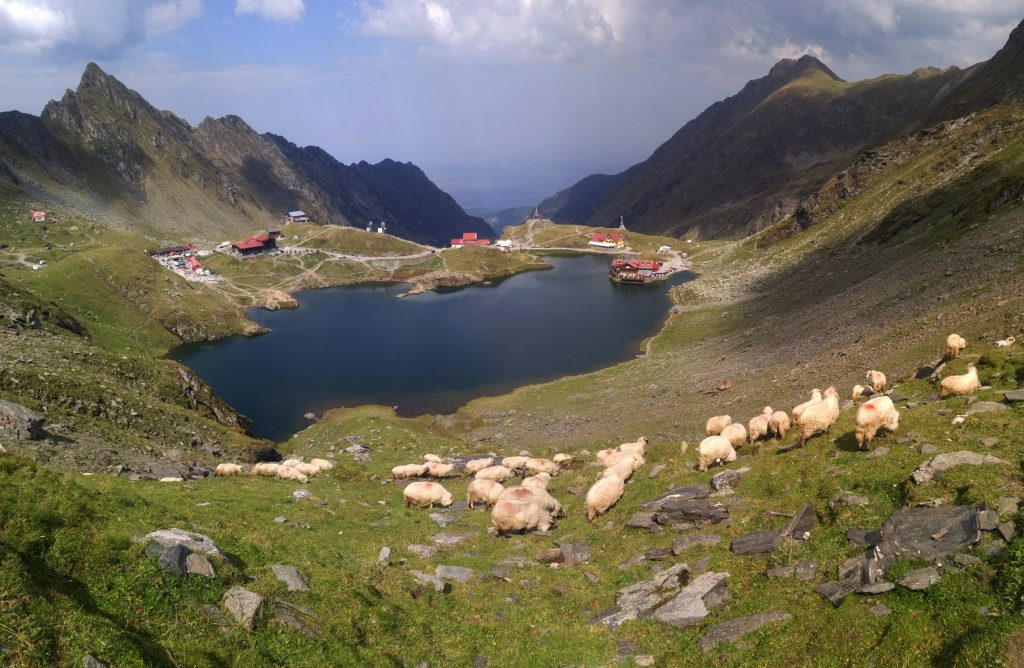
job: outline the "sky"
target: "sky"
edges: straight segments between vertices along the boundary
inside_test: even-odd
[[[47,101],[76,86],[86,63],[92,60],[153,103],[197,124],[206,116],[239,115],[260,132],[275,132],[301,145],[317,144],[345,163],[391,159],[414,162],[469,209],[531,204],[592,172],[615,172],[643,159],[707,106],[738,91],[746,81],[763,76],[778,59],[811,53],[848,81],[930,66],[968,66],[994,55],[1024,16],[1024,0],[0,0],[0,108],[38,114]]]

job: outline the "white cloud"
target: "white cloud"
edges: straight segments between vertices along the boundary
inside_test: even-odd
[[[0,45],[3,49],[25,54],[34,55],[47,50],[74,34],[74,25],[72,19],[67,13],[44,2],[33,2],[26,0],[0,0]]]
[[[237,0],[235,13],[239,15],[246,14],[256,14],[268,20],[274,21],[295,22],[302,18],[305,10],[304,0]]]
[[[147,9],[144,16],[144,20],[147,36],[152,36],[175,31],[202,14],[203,9],[202,0],[168,0],[152,6]]]

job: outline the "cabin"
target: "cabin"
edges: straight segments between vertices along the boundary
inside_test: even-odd
[[[454,248],[471,245],[478,245],[485,246],[490,244],[490,240],[478,238],[478,233],[474,232],[464,232],[461,238],[451,240],[451,247]]]
[[[164,247],[148,251],[149,255],[154,258],[159,259],[178,257],[190,253],[194,247],[191,243],[182,245]]]
[[[282,230],[278,227],[270,227],[267,231],[267,235],[272,239],[276,240],[282,237]]]
[[[309,218],[307,214],[300,210],[287,212],[284,216],[285,223],[305,223],[309,222]]]
[[[196,273],[200,272],[203,268],[199,260],[196,257],[192,256],[186,259],[186,268],[191,271]]]
[[[47,220],[47,215],[45,211],[32,211],[30,214],[30,218],[33,222],[40,223],[45,223]]]
[[[611,279],[618,282],[635,283],[646,283],[653,279],[659,279],[665,277],[661,271],[663,263],[653,260],[617,258],[613,260],[609,274]]]
[[[603,248],[625,248],[625,243],[623,237],[619,232],[614,232],[610,233],[593,233],[587,245]]]
[[[233,243],[231,246],[232,252],[244,257],[260,254],[264,252],[276,249],[276,241],[268,234],[250,237],[242,241]]]

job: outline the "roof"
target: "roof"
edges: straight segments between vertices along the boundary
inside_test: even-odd
[[[614,232],[609,235],[612,241],[617,242],[615,243],[621,242],[622,238],[621,234],[617,232]]]
[[[193,257],[187,258],[187,263],[194,269],[201,268],[201,264],[197,258]]]
[[[463,239],[466,240],[477,240],[479,235],[475,232],[465,232],[463,235]]]
[[[261,248],[265,245],[263,242],[255,238],[251,238],[232,244],[232,247],[242,250]]]
[[[264,243],[270,240],[269,234],[263,234],[256,236],[250,237],[250,240],[260,241],[258,242]]]
[[[297,217],[306,217],[307,215],[306,213],[300,210],[295,210],[297,211],[292,211],[288,212],[289,216],[294,218]]]
[[[32,216],[44,215],[45,216],[46,215],[45,211],[32,211]]]

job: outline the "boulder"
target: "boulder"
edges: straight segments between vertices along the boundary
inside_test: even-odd
[[[476,532],[470,531],[457,534],[439,534],[432,537],[433,542],[437,545],[448,546],[458,545],[468,539],[477,536]]]
[[[82,659],[82,668],[107,668],[106,664],[101,662],[90,655],[85,655]]]
[[[867,583],[860,586],[857,593],[866,594],[881,594],[893,590],[896,586],[894,583],[886,581],[878,581],[880,582]]]
[[[428,559],[436,555],[439,550],[439,548],[435,546],[430,546],[415,544],[407,546],[407,550],[417,556],[424,559]]]
[[[1024,402],[1024,390],[1016,390],[1012,391],[1004,391],[1004,399],[1009,402]]]
[[[995,446],[999,443],[999,439],[994,437],[987,437],[979,439],[980,444],[985,447],[990,447],[990,448]]]
[[[851,507],[864,506],[868,505],[869,501],[868,497],[851,493],[843,493],[830,502],[829,506],[833,511],[840,506],[847,506]]]
[[[1003,412],[1011,409],[1008,405],[1001,403],[989,401],[977,401],[966,409],[965,414],[969,416],[981,413]]]
[[[776,530],[771,531],[762,531],[747,533],[736,538],[732,541],[731,548],[732,552],[736,554],[761,554],[769,552],[776,546],[781,538],[780,532]]]
[[[883,604],[879,603],[868,610],[873,615],[877,617],[886,616],[892,613],[892,610]]]
[[[4,432],[16,440],[37,440],[43,437],[42,427],[46,417],[19,404],[0,399],[0,432]]]
[[[930,482],[936,473],[961,465],[1008,464],[1008,462],[989,455],[985,455],[965,450],[955,452],[939,454],[920,466],[912,475],[914,482],[919,484]]]
[[[242,587],[234,587],[226,592],[221,600],[222,606],[229,617],[237,624],[248,630],[252,630],[258,613],[263,603],[263,598],[258,594]]]
[[[275,564],[270,567],[272,572],[278,580],[285,584],[289,592],[301,592],[310,591],[309,585],[294,565]]]
[[[736,470],[726,470],[713,475],[710,481],[711,486],[716,490],[735,489],[739,484],[741,476],[741,472]]]
[[[632,514],[626,523],[626,527],[637,528],[641,528],[651,530],[661,529],[654,521],[655,512],[650,512],[639,511]]]
[[[215,543],[209,537],[202,534],[194,533],[175,528],[155,531],[135,540],[142,543],[155,542],[165,547],[178,544],[183,545],[193,552],[196,552],[220,559],[225,559],[225,555]]]
[[[679,537],[673,544],[671,549],[673,554],[677,556],[690,549],[697,546],[708,547],[714,546],[721,542],[722,538],[718,535],[706,534],[690,534]]]
[[[881,535],[879,531],[872,531],[864,529],[852,528],[846,531],[846,537],[852,544],[870,547],[876,545],[881,542]]]
[[[1019,499],[1012,497],[1002,497],[997,499],[994,505],[995,509],[1004,515],[1015,515],[1018,511]]]
[[[844,601],[845,597],[857,591],[861,585],[861,581],[859,576],[854,575],[842,580],[823,584],[815,587],[814,591],[818,593],[829,601],[834,607],[838,607]]]
[[[710,652],[718,643],[731,643],[741,636],[757,630],[766,625],[789,621],[793,618],[790,613],[779,611],[770,611],[751,614],[731,620],[712,626],[697,644],[703,653]]]
[[[455,566],[440,565],[435,568],[435,576],[447,580],[453,580],[460,583],[467,583],[473,574],[473,570],[468,568]]]
[[[592,556],[589,548],[585,545],[577,543],[564,543],[560,545],[560,550],[562,554],[565,565],[570,567],[576,564],[589,562]]]
[[[978,513],[975,509],[964,506],[931,508],[901,508],[884,521],[880,532],[881,540],[877,547],[884,560],[906,556],[932,561],[957,553],[980,539]]]
[[[390,565],[391,549],[389,546],[383,546],[379,552],[377,562],[386,566]]]
[[[816,510],[814,504],[810,502],[805,502],[793,517],[780,532],[780,538],[790,537],[800,540],[806,539],[813,524],[814,519],[816,515]]]
[[[932,567],[926,567],[908,572],[898,581],[900,585],[912,590],[922,590],[939,582],[940,577],[936,568]]]
[[[191,575],[196,575],[208,578],[214,578],[216,575],[213,565],[205,555],[194,553],[190,553],[186,560],[186,566],[187,572]]]
[[[708,485],[699,483],[682,487],[674,488],[655,498],[641,504],[641,508],[650,509],[656,511],[660,509],[660,504],[665,501],[675,499],[700,499],[707,498],[710,494],[710,489]]]
[[[1007,542],[1011,541],[1015,533],[1015,525],[1011,522],[1005,522],[998,525],[997,529],[1000,534]]]
[[[163,570],[180,575],[185,575],[188,573],[187,562],[188,558],[192,553],[190,549],[181,544],[173,544],[165,547],[158,560],[158,564]]]
[[[797,580],[802,581],[812,581],[816,576],[819,565],[816,559],[808,559],[797,564],[794,573]]]
[[[370,447],[360,444],[356,444],[344,449],[342,451],[352,457],[355,461],[362,462],[369,460],[371,451]]]
[[[729,573],[706,572],[698,576],[681,590],[677,595],[653,613],[652,618],[664,624],[678,628],[685,628],[697,625],[710,613],[709,605],[713,606],[723,600],[724,591],[717,591],[725,588]]]
[[[986,510],[978,512],[978,529],[985,531],[991,531],[996,529],[999,523],[999,513],[994,510]]]
[[[702,499],[689,499],[676,496],[664,499],[656,504],[654,517],[655,523],[676,528],[689,528],[703,523],[717,524],[728,518],[728,510],[723,504]]]
[[[325,631],[325,625],[318,615],[308,609],[282,599],[276,599],[274,603],[274,620],[277,628],[294,628],[308,637],[315,639],[322,637]]]
[[[436,575],[429,575],[417,570],[410,570],[409,573],[422,585],[431,587],[438,592],[445,592],[450,591],[451,587],[440,577]]]

